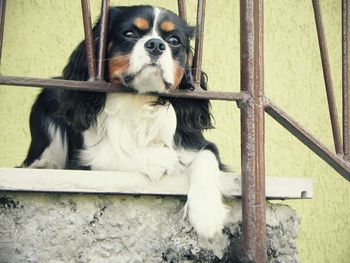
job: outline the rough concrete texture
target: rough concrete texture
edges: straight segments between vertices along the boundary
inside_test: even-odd
[[[197,238],[192,228],[183,218],[183,208],[185,200],[173,197],[146,197],[99,195],[85,195],[22,193],[0,193],[0,263],[29,262],[203,262],[244,262],[237,259],[237,253],[232,253],[232,248],[241,241],[241,206],[239,201],[235,200],[227,202],[232,208],[231,221],[226,228],[224,238],[215,241],[211,246],[215,248],[215,253],[202,247],[208,245]],[[299,262],[295,245],[299,220],[293,210],[287,206],[269,204],[267,209],[268,235],[268,262]]]

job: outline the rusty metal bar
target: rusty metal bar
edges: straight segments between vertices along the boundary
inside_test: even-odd
[[[342,0],[342,99],[343,99],[342,103],[343,109],[342,113],[343,115],[343,146],[344,158],[346,161],[350,161],[350,101],[349,80],[349,76],[350,72],[349,67],[349,33],[350,35],[349,28],[350,28],[349,21],[349,5],[348,0]]]
[[[100,29],[99,45],[98,56],[97,75],[97,79],[100,80],[104,80],[105,65],[106,49],[107,37],[108,23],[109,7],[110,1],[108,0],[103,0],[102,3],[101,8]]]
[[[92,29],[91,16],[90,9],[89,0],[81,0],[82,7],[83,21],[85,37],[86,52],[86,56],[88,65],[89,80],[94,80],[96,77],[96,69],[95,60],[94,45]]]
[[[70,89],[86,91],[103,92],[131,92],[130,89],[111,83],[104,82],[98,81],[76,81],[57,79],[46,79],[25,77],[5,76],[0,76],[0,85],[16,86],[31,87],[54,88],[61,89]],[[198,91],[194,92],[189,90],[177,90],[173,91],[169,91],[162,93],[157,93],[158,96],[171,97],[181,98],[200,99],[204,99],[221,100],[230,101],[243,102],[247,100],[247,94],[243,92],[228,92],[202,91]]]
[[[183,18],[186,22],[187,21],[187,17],[186,6],[185,0],[178,0],[178,10],[179,16]]]
[[[264,105],[263,44],[263,0],[240,0],[240,21],[241,87],[241,91],[249,93],[250,97],[243,107],[241,107],[241,135],[242,203],[243,231],[243,240],[245,253],[250,261],[261,263],[266,262],[267,252],[266,221],[265,173],[264,146]]]
[[[309,133],[297,122],[293,119],[285,112],[270,101],[266,99],[266,105],[265,109],[267,113],[297,138],[311,150],[319,156],[340,174],[346,179],[350,181],[350,165],[344,161],[341,157],[333,153],[325,146]]]
[[[193,66],[195,87],[196,89],[200,89],[201,72],[202,62],[203,46],[204,30],[205,14],[205,10],[206,0],[198,0],[197,9],[197,20],[196,24],[197,26],[197,30],[195,44],[195,49],[194,53]]]
[[[334,96],[333,85],[331,75],[331,71],[329,61],[327,46],[324,30],[321,9],[319,0],[312,0],[315,18],[318,39],[321,57],[325,84],[327,96],[330,117],[333,135],[334,142],[336,153],[342,155],[343,153],[341,135],[336,105]]]
[[[0,33],[0,66],[1,64],[2,53],[3,41],[4,30],[5,18],[6,4],[6,0],[0,0]]]

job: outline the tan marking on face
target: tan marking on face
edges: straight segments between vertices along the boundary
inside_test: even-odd
[[[178,64],[176,64],[175,75],[174,80],[174,84],[172,88],[170,89],[174,89],[174,90],[178,88],[184,75],[184,71],[180,65]]]
[[[116,55],[116,56],[109,60],[109,76],[111,79],[114,78],[120,78],[123,73],[127,72],[127,71],[129,67],[130,59],[130,55]]]
[[[175,23],[173,23],[169,21],[165,21],[163,22],[162,22],[160,26],[161,30],[166,31],[164,32],[169,32],[174,30],[176,28],[174,24]]]
[[[146,30],[150,28],[149,21],[143,18],[136,18],[134,22],[134,24],[138,29],[142,30]]]

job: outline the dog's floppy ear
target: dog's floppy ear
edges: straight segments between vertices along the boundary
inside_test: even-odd
[[[176,113],[178,117],[178,128],[183,129],[182,133],[183,132],[188,135],[193,134],[197,134],[205,129],[209,129],[213,128],[212,121],[212,117],[210,113],[210,101],[206,99],[170,99],[171,103],[175,106]],[[179,89],[185,89],[194,90],[195,86],[194,76],[194,72],[192,68],[194,54],[193,50],[190,46],[190,40],[197,34],[196,27],[192,27],[188,26],[187,31],[188,42],[187,57],[187,62],[184,71],[184,75],[179,85]],[[207,90],[207,82],[208,78],[205,72],[201,71],[200,87],[205,90]]]
[[[105,101],[105,94],[103,93],[92,92],[78,91],[70,91],[66,90],[59,93],[59,98],[60,103],[59,108],[57,115],[62,118],[76,131],[82,131],[88,129],[92,123],[96,121],[98,113],[100,113],[103,109]]]
[[[85,130],[96,120],[98,113],[103,110],[105,99],[105,93],[89,92],[83,91],[63,90],[58,93],[58,98],[60,102],[60,106],[57,114],[62,117],[77,131]],[[88,65],[86,53],[86,44],[84,39],[72,53],[66,66],[63,71],[63,79],[70,80],[86,81],[89,79],[88,70]],[[95,52],[95,57],[96,59],[99,45],[100,23],[100,18],[93,28],[93,36]],[[115,8],[111,8],[109,18],[110,21],[109,26],[115,15]],[[108,80],[107,70],[106,71],[105,80]],[[107,69],[107,62],[105,68]]]
[[[209,129],[213,128],[212,121],[212,117],[210,113],[210,101],[207,99],[175,99],[171,98],[170,101],[174,106],[177,115],[178,127],[179,129],[183,129],[182,133],[183,132],[188,135],[203,131],[205,129]],[[193,76],[193,70],[189,67],[190,61],[185,68],[185,73],[179,86],[179,89],[187,89],[194,90],[195,84]],[[200,85],[202,89],[207,90],[207,76],[202,70],[201,75]]]
[[[59,116],[64,118],[76,131],[86,130],[92,123],[96,121],[97,116],[103,109],[105,101],[105,93],[65,90],[59,91],[59,96],[60,105],[58,113]],[[83,40],[72,53],[66,66],[63,71],[63,79],[70,80],[86,81],[89,79],[87,58],[86,53],[86,44]],[[95,50],[95,57],[97,60],[97,55],[99,46],[100,24],[100,18],[96,23],[92,30]],[[109,10],[109,21],[107,37],[107,46],[109,42],[109,37],[112,25],[119,13],[119,8],[114,7]],[[105,75],[104,79],[108,82],[108,64],[106,60],[105,65]]]

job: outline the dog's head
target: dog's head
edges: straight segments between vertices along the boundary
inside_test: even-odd
[[[140,93],[147,92],[160,92],[170,89],[175,89],[179,86],[184,75],[188,70],[188,62],[191,55],[190,40],[194,33],[194,28],[187,25],[185,21],[174,13],[166,9],[149,6],[131,6],[129,7],[111,7],[109,14],[109,22],[107,40],[106,73],[105,79],[113,81],[133,88]],[[74,61],[72,68],[68,64],[64,72],[64,77],[70,79],[87,80],[87,71],[85,51],[85,45],[83,41],[72,55],[70,61]],[[93,29],[96,55],[99,41],[100,20]]]
[[[160,8],[145,6],[112,8],[110,14],[110,26],[108,52],[108,59],[109,77],[121,82],[125,85],[130,86],[140,92],[163,91],[166,89],[178,87],[184,74],[190,50],[190,46],[189,41],[193,33],[193,29],[187,25],[185,21],[170,11]]]
[[[190,41],[194,34],[195,28],[188,26],[184,20],[172,12],[165,9],[148,6],[131,6],[129,7],[111,7],[109,13],[109,20],[107,36],[107,53],[105,63],[106,68],[104,77],[106,81],[114,81],[130,87],[141,93],[148,92],[163,92],[168,89],[192,89],[194,85],[192,78],[190,63],[192,56]],[[59,115],[63,116],[77,131],[87,129],[104,107],[105,93],[86,92],[82,91],[62,90],[59,96],[60,104]],[[188,125],[199,130],[210,127],[209,100],[193,100],[169,99],[176,109],[183,112],[178,114],[186,116],[181,119],[184,127]],[[86,57],[85,41],[82,41],[73,52],[63,72],[63,78],[70,80],[88,80],[88,65]],[[93,35],[96,59],[100,33],[100,19],[93,28]],[[206,75],[202,73],[200,86],[206,90]]]

